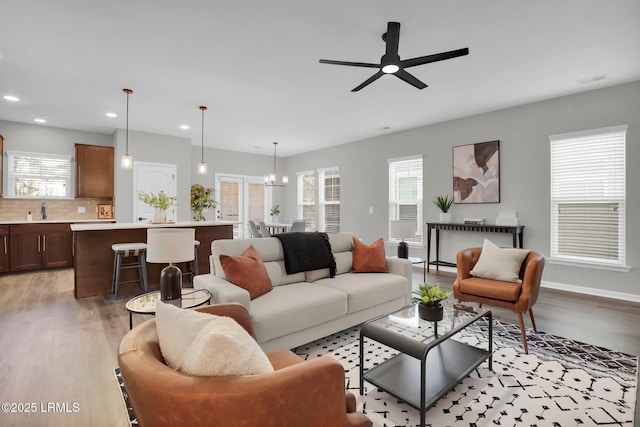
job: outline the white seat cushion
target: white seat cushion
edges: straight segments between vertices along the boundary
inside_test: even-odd
[[[308,328],[344,316],[347,312],[347,295],[341,291],[310,283],[302,282],[274,287],[272,291],[259,297],[251,302],[251,317],[258,342],[262,342]]]
[[[336,289],[348,295],[348,313],[354,313],[398,298],[406,293],[406,277],[394,274],[382,273],[347,273],[331,278],[317,280],[314,284]]]

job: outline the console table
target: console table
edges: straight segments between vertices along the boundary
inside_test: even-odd
[[[508,233],[512,234],[513,247],[523,248],[523,241],[524,225],[511,226],[493,225],[481,224],[483,225],[473,224],[449,223],[426,223],[427,227],[427,270],[430,265],[435,265],[438,272],[439,266],[456,267],[455,263],[440,261],[439,256],[440,230],[461,231],[503,233]],[[436,239],[435,248],[436,254],[435,261],[430,262],[431,246],[431,240],[432,230],[436,231]]]

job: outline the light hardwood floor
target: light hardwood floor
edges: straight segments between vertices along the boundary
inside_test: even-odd
[[[116,350],[121,339],[128,330],[128,313],[123,305],[131,295],[122,294],[118,300],[105,297],[73,298],[73,271],[69,269],[41,272],[4,275],[0,278],[0,401],[36,405],[35,413],[0,413],[0,426],[95,426],[116,427],[129,425],[113,373],[117,365]],[[539,330],[635,355],[640,354],[640,304],[590,297],[544,289],[534,310]],[[455,279],[450,275],[430,275],[427,280],[431,283],[439,282],[446,288]],[[505,310],[494,310],[496,318],[517,323],[517,316]],[[65,412],[54,412],[46,410],[51,402]],[[140,323],[149,317],[134,315],[134,325]],[[414,285],[422,281],[422,273],[415,272]]]

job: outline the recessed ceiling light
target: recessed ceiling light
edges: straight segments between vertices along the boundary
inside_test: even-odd
[[[5,100],[15,102],[19,101],[21,100],[17,97],[12,95],[5,95],[4,98]]]
[[[185,124],[181,125],[180,124],[180,129],[185,130],[187,130],[191,128],[187,125],[183,125]]]
[[[36,118],[35,117],[34,122],[41,123],[46,123],[47,121],[43,118]]]
[[[117,114],[112,112],[109,112],[105,113],[105,116],[112,118],[116,118],[117,116]]]

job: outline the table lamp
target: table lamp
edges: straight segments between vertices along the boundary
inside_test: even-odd
[[[171,228],[152,228],[147,230],[147,256],[146,260],[151,263],[168,263],[169,265],[162,269],[160,276],[160,299],[163,301],[174,301],[180,304],[181,298],[182,278],[182,274],[179,268],[173,264],[178,263],[192,261],[194,256],[195,229]]]
[[[390,237],[396,239],[403,239],[398,244],[397,254],[398,258],[408,258],[408,244],[404,240],[404,238],[415,238],[416,230],[416,222],[411,220],[394,220],[390,222]]]

